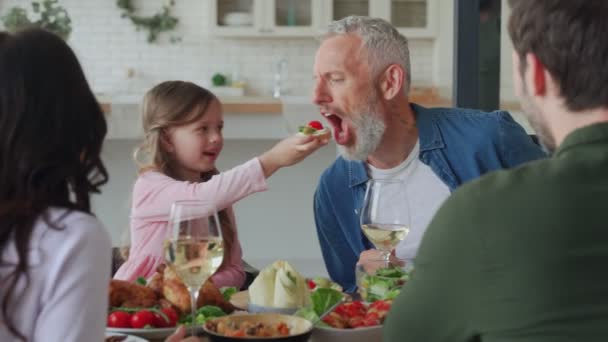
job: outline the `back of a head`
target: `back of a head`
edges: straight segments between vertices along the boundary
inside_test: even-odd
[[[51,205],[76,207],[89,212],[89,193],[97,191],[97,186],[106,181],[107,175],[99,157],[103,140],[107,130],[104,116],[87,82],[76,56],[64,41],[52,33],[39,29],[31,29],[11,35],[5,34],[0,43],[0,199],[3,210],[8,203],[41,207]],[[74,192],[75,202],[71,203],[68,195],[70,191]]]
[[[363,48],[366,48],[368,60],[371,66],[372,78],[377,77],[380,72],[390,64],[398,64],[406,71],[406,76],[404,88],[406,94],[408,93],[411,82],[411,66],[408,42],[407,38],[400,34],[395,27],[385,20],[378,18],[374,18],[363,16],[349,16],[333,22],[328,26],[327,31],[321,38],[322,41],[333,36],[345,34],[356,34],[363,40]]]
[[[586,0],[582,1],[564,0],[509,0],[512,11],[509,23],[509,31],[514,47],[522,62],[522,68],[525,68],[525,57],[528,52],[536,55],[557,83],[568,110],[579,111],[600,108],[608,108],[608,88],[606,82],[608,75],[606,64],[608,60],[608,41],[604,36],[608,30],[608,0]]]
[[[19,260],[13,273],[1,279],[2,285],[1,312],[2,320],[14,336],[23,338],[10,318],[11,306],[18,305],[20,293],[15,292],[16,283],[27,270],[29,241],[36,221],[51,207],[60,207],[90,212],[89,193],[98,191],[98,187],[107,181],[107,173],[100,159],[101,148],[106,132],[106,122],[100,107],[91,91],[76,57],[66,43],[56,35],[40,29],[31,29],[14,34],[0,33],[0,256],[11,240],[15,244]],[[46,221],[53,227],[54,223]]]

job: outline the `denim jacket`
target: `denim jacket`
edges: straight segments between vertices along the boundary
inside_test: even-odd
[[[509,113],[502,111],[497,111],[489,113],[476,110],[453,108],[426,108],[412,104],[415,113],[420,143],[420,160],[431,168],[434,172],[452,191],[462,184],[493,170],[513,167],[525,162],[545,157],[545,153],[533,141],[520,125],[513,120]],[[365,163],[360,161],[350,161],[339,156],[334,163],[323,172],[314,196],[314,213],[317,232],[325,264],[331,278],[338,283],[348,292],[356,291],[355,266],[361,252],[374,247],[361,232],[357,211],[362,205],[366,184],[369,177]]]

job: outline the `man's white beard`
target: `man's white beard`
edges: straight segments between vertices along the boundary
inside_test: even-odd
[[[363,161],[367,160],[368,156],[376,150],[381,141],[386,128],[385,124],[379,117],[375,111],[376,102],[373,96],[367,102],[367,111],[353,115],[356,119],[353,120],[353,125],[355,129],[355,145],[351,147],[347,147],[339,145],[338,148],[341,155],[348,160],[356,160]]]

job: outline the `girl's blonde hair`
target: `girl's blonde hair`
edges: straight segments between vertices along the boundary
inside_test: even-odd
[[[148,91],[144,98],[142,108],[142,122],[144,134],[144,140],[134,153],[134,158],[140,173],[152,170],[161,172],[173,178],[180,180],[175,173],[171,155],[165,151],[161,140],[169,128],[188,124],[199,120],[205,113],[210,104],[214,101],[219,101],[215,95],[208,90],[190,82],[182,81],[166,81],[157,85]],[[234,223],[230,219],[226,208],[218,212],[224,240],[224,262],[220,268],[226,263],[235,237]],[[201,173],[201,182],[207,181],[214,175],[219,173],[216,168],[207,172]]]

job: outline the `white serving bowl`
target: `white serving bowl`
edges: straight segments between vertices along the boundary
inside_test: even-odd
[[[314,327],[312,335],[311,342],[382,342],[382,325],[367,327],[363,327],[352,329],[342,329],[327,327]]]

